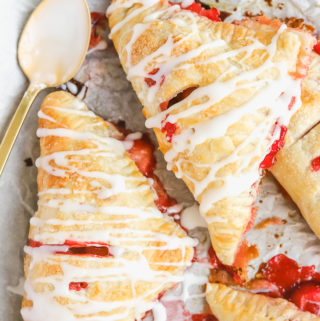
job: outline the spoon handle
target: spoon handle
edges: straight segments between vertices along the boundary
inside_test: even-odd
[[[26,116],[31,106],[37,95],[44,87],[31,83],[29,86],[22,99],[11,121],[3,139],[0,146],[0,177],[2,173],[13,146]]]

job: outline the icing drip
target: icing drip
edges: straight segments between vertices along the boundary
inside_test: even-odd
[[[56,106],[52,103],[38,114],[45,124],[54,124],[57,128],[40,127],[37,133],[43,144],[46,139],[63,139],[65,143],[61,143],[64,148],[60,151],[46,152],[36,162],[40,175],[45,175],[55,183],[45,190],[39,190],[39,211],[31,220],[30,236],[31,240],[25,248],[29,264],[28,269],[29,273],[25,283],[25,299],[33,302],[32,306],[25,306],[21,312],[24,319],[36,321],[78,320],[78,318],[89,321],[140,319],[146,311],[153,309],[157,315],[162,315],[161,309],[153,301],[162,290],[182,281],[182,270],[188,265],[186,247],[195,247],[196,241],[182,234],[169,216],[163,216],[153,203],[145,202],[145,207],[130,201],[131,194],[141,197],[149,197],[150,186],[146,177],[131,176],[132,165],[125,148],[126,143],[107,136],[105,132],[100,135],[90,131],[89,126],[101,126],[99,121],[89,122],[85,131],[60,128],[59,119],[53,115],[64,115],[61,117],[95,117],[83,104],[76,100],[66,107]],[[94,296],[99,287],[117,287],[120,283],[132,288],[127,297],[117,301],[109,295],[109,291],[102,292],[103,298]],[[166,255],[161,255],[154,261],[150,256],[152,250],[161,253],[173,251],[176,258],[168,260]],[[104,164],[106,159],[121,165],[105,169]],[[77,146],[77,150],[68,150],[69,139],[77,141],[72,146]],[[142,281],[146,287],[143,293],[138,287]],[[129,139],[140,139],[136,134],[132,134]],[[156,227],[164,223],[166,228],[162,230]],[[94,159],[94,167],[86,165]],[[46,291],[39,290],[45,283]]]
[[[204,286],[209,282],[210,268],[208,250],[210,246],[210,239],[207,231],[203,229],[194,229],[188,233],[199,240],[192,265],[186,271],[182,282],[175,287],[165,292],[159,299],[160,303],[166,308],[166,318],[168,321],[172,320],[181,321],[204,320],[213,320],[206,314],[202,314],[205,310],[205,305],[203,300],[205,296]]]

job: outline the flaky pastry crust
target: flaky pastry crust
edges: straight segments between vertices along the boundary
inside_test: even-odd
[[[255,20],[245,20],[237,25],[212,21],[176,6],[169,6],[168,1],[114,0],[108,12],[112,38],[125,71],[144,107],[143,112],[148,119],[147,126],[154,128],[161,150],[165,155],[169,168],[173,170],[179,178],[183,179],[200,204],[200,211],[207,220],[213,246],[218,257],[225,264],[233,264],[243,234],[252,216],[251,207],[256,197],[255,182],[259,180],[259,165],[270,148],[270,130],[279,117],[270,115],[282,108],[267,101],[280,96],[288,89],[290,98],[300,93],[300,86],[296,84],[295,90],[288,84],[306,75],[310,61],[310,54],[315,40],[309,35],[299,30],[286,28],[277,21],[262,17]],[[161,106],[183,92],[190,89],[194,91],[188,96],[162,112]],[[234,117],[238,110],[249,106],[260,94],[262,98],[254,104],[256,107],[239,117]],[[276,90],[283,86],[282,92],[262,95],[272,83]],[[276,88],[275,82],[287,79]],[[173,137],[168,137],[168,131],[174,131]],[[282,67],[286,70],[283,75],[280,70]],[[267,126],[260,133],[258,129]],[[289,105],[290,100],[281,107]]]
[[[304,136],[310,129],[320,122],[320,63],[320,55],[314,52],[313,51],[312,55],[312,60],[307,77],[303,80],[302,85],[302,92],[301,94],[302,106],[292,117],[289,124],[287,133],[285,141],[285,147],[284,149],[288,147]]]
[[[284,148],[277,155],[277,163],[271,168],[271,172],[288,193],[299,208],[303,216],[316,235],[320,238],[320,215],[319,211],[320,205],[320,200],[319,196],[320,190],[320,173],[312,167],[312,161],[320,156],[320,63],[320,56],[314,53],[312,57],[313,59],[308,76],[303,80],[302,95],[302,107],[292,118],[289,125]]]
[[[207,291],[206,298],[213,314],[221,321],[312,321],[310,320],[319,321],[320,318],[313,314],[299,310],[293,303],[283,299],[273,298],[266,296],[233,289],[227,286],[220,284],[215,283],[207,285]]]
[[[26,248],[25,271],[26,281],[22,312],[25,321],[52,320],[133,320],[141,318],[152,307],[152,303],[162,291],[166,290],[180,280],[185,269],[191,262],[193,255],[193,242],[186,234],[182,228],[171,219],[162,215],[156,207],[149,182],[140,172],[120,141],[123,137],[116,127],[90,112],[85,104],[66,92],[55,92],[46,97],[40,109],[38,137],[40,137],[41,155],[37,161],[39,197],[38,210],[30,222],[29,244]],[[77,248],[94,247],[98,254],[94,255],[82,253],[77,254]],[[53,318],[45,317],[51,313]]]

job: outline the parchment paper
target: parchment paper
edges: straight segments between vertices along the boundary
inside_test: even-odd
[[[37,121],[37,114],[41,101],[49,91],[40,94],[26,120],[0,181],[0,202],[1,206],[0,223],[0,321],[21,321],[20,312],[21,296],[13,293],[23,274],[23,247],[26,243],[30,216],[36,211],[37,193],[35,161],[39,154],[39,142],[36,137]],[[262,230],[252,230],[247,236],[250,243],[256,243],[261,257],[252,262],[251,275],[253,275],[260,263],[278,253],[282,252],[295,259],[302,265],[314,264],[320,269],[320,242],[310,230],[291,201],[283,197],[273,178],[267,178],[262,185],[262,192],[260,198],[257,224],[268,217],[276,216],[286,219],[288,223],[277,227],[271,226]],[[128,128],[134,131],[146,131],[140,105],[122,69],[112,45],[108,39],[108,48],[103,51],[95,51],[89,55],[76,79],[85,83],[88,88],[85,102],[98,114],[112,121],[124,120]],[[16,46],[21,29],[30,13],[40,0],[0,0],[2,6],[0,12],[0,38],[1,42],[0,59],[0,137],[2,137],[8,121],[12,115],[27,85],[26,81],[16,62]],[[169,193],[186,207],[192,206],[194,199],[183,183],[166,170],[162,155],[157,152],[158,166],[157,171]],[[308,12],[320,14],[319,4],[312,0],[295,0],[294,6],[289,0],[290,12],[297,9],[297,2],[305,7],[309,3]],[[87,0],[93,11],[106,11],[109,0]],[[248,1],[254,6],[257,1]],[[277,239],[274,234],[281,235]]]

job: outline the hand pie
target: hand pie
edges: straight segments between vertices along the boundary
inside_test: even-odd
[[[215,252],[223,264],[233,265],[242,236],[250,224],[261,169],[271,166],[275,154],[273,142],[283,136],[291,116],[300,106],[301,81],[307,74],[314,38],[301,30],[288,28],[276,20],[260,17],[254,20],[247,19],[237,24],[215,22],[164,0],[114,0],[108,11],[111,35],[125,71],[143,105],[148,127],[154,128],[160,147],[168,163],[168,168],[173,170],[179,178],[183,179],[200,204],[200,212],[206,218]]]
[[[22,315],[25,321],[118,320],[130,320],[141,319],[147,311],[153,308],[153,303],[160,293],[171,287],[177,282],[181,281],[183,272],[192,260],[194,243],[178,225],[171,219],[162,215],[156,207],[149,183],[129,157],[121,141],[124,137],[113,125],[94,115],[83,102],[64,92],[55,92],[47,97],[41,107],[38,133],[41,146],[41,156],[36,163],[39,168],[38,180],[39,194],[38,210],[30,225],[29,243],[26,249],[25,269],[26,279]]]
[[[303,82],[302,91],[302,108],[293,116],[289,126],[284,148],[277,156],[277,162],[271,169],[272,173],[289,194],[298,207],[311,228],[320,239],[320,201],[319,197],[320,189],[320,123],[320,56],[317,54],[313,54],[313,59],[308,76]]]
[[[227,321],[292,321],[320,321],[320,318],[313,314],[299,310],[294,304],[286,300],[279,298],[272,298],[264,295],[251,293],[233,289],[222,284],[213,283],[215,284],[208,284],[206,297],[213,314],[220,320]]]

